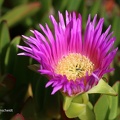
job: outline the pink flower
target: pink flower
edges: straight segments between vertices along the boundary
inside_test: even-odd
[[[49,80],[45,87],[47,87],[51,85],[53,88],[52,94],[53,94],[59,90],[68,95],[71,96],[85,92],[92,88],[92,87],[96,85],[103,75],[113,70],[109,68],[109,66],[112,61],[113,60],[116,53],[117,49],[118,48],[114,49],[113,45],[115,41],[115,37],[112,37],[112,33],[113,32],[109,33],[111,26],[109,26],[107,30],[103,33],[102,32],[102,31],[104,20],[102,17],[96,24],[97,14],[91,22],[90,14],[87,21],[86,28],[84,35],[84,38],[82,38],[82,19],[80,14],[79,13],[77,17],[75,13],[75,12],[70,13],[70,15],[66,10],[65,19],[63,16],[60,12],[58,12],[59,18],[59,22],[57,23],[54,17],[51,14],[50,19],[54,28],[54,32],[51,31],[47,24],[46,24],[44,28],[40,23],[40,27],[44,34],[41,33],[36,30],[33,30],[34,37],[30,36],[31,37],[22,36],[27,39],[24,42],[28,45],[27,47],[18,45],[18,47],[25,51],[22,53],[17,54],[19,55],[23,55],[31,57],[39,62],[41,66],[39,72],[48,76]]]

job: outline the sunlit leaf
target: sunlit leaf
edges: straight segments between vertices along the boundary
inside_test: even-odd
[[[69,107],[65,112],[67,117],[69,118],[73,118],[77,117],[81,119],[82,120],[95,120],[93,111],[91,110],[87,104],[81,104],[72,102]]]
[[[107,95],[103,95],[98,101],[95,105],[94,110],[96,118],[96,120],[107,120],[108,116],[108,112],[107,114],[109,107],[108,103],[109,105],[109,100]]]
[[[88,94],[95,93],[105,94],[112,95],[116,96],[117,94],[112,87],[108,85],[105,81],[101,79],[97,85],[92,88],[87,92]]]
[[[73,97],[71,97],[65,96],[64,99],[63,109],[66,111],[69,107],[73,99]]]
[[[68,118],[74,118],[81,114],[82,114],[83,110],[84,112],[86,108],[86,104],[72,103],[71,103],[69,107],[70,108],[65,111],[65,112]]]
[[[94,107],[95,117],[96,115],[96,120],[116,120],[116,119],[120,114],[120,102],[119,104],[120,99],[120,95],[118,94],[118,96],[115,96],[103,95],[99,98]],[[119,93],[120,91],[120,82],[116,82],[113,87],[113,88],[116,92],[117,93]]]
[[[113,89],[117,92],[115,93],[118,93],[118,96],[116,97],[109,96],[110,101],[109,106],[110,108],[109,119],[115,119],[116,118],[119,113],[120,115],[120,102],[119,104],[120,100],[120,93],[119,95],[120,91],[120,82],[119,81],[117,82],[113,85]]]

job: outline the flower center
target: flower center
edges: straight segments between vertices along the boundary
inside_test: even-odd
[[[90,74],[92,73],[94,69],[94,65],[88,58],[83,55],[76,53],[72,53],[68,54],[69,55],[63,57],[58,63],[56,67],[55,71],[57,74],[66,75],[67,79],[70,80],[74,80],[74,82],[77,78],[81,78],[87,75],[85,74],[88,73],[88,75],[92,75]]]

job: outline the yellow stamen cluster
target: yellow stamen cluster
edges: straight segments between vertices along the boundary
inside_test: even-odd
[[[55,71],[57,74],[66,75],[67,79],[70,80],[74,80],[74,81],[78,78],[80,78],[86,76],[86,73],[87,71],[89,76],[93,71],[94,69],[94,64],[86,57],[83,55],[76,53],[72,53],[68,54],[69,55],[63,57],[58,63],[56,67]]]

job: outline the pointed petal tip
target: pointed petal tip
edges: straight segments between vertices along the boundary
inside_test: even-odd
[[[114,50],[117,52],[118,51],[118,47]]]
[[[94,15],[97,17],[97,14]]]
[[[34,35],[34,30],[30,30],[30,33],[31,31]]]
[[[58,14],[61,14],[60,10],[59,12],[58,10]]]
[[[46,88],[53,84],[53,81],[51,81],[47,82],[47,84],[45,86]]]
[[[22,38],[28,39],[30,38],[24,35],[21,36],[24,37]]]
[[[25,53],[19,53],[16,55],[25,55]]]
[[[58,86],[54,87],[54,88],[51,94],[53,95],[54,94],[62,88],[62,85]]]
[[[19,48],[20,45],[15,45]]]

